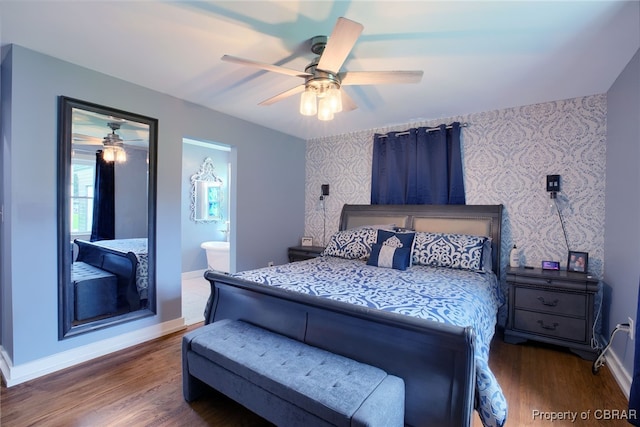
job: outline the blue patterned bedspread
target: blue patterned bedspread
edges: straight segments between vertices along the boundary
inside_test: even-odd
[[[326,256],[304,261],[237,273],[233,275],[246,280],[327,298],[429,320],[461,326],[471,326],[475,329],[476,395],[477,403],[476,408],[485,426],[502,426],[507,419],[507,403],[500,387],[488,364],[490,342],[494,334],[498,309],[503,303],[495,275],[448,268],[413,266],[404,271],[370,266],[363,261]]]

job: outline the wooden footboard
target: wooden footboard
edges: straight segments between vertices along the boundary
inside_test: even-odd
[[[140,297],[137,290],[136,283],[136,273],[137,259],[136,255],[130,252],[123,253],[99,246],[93,245],[91,243],[77,239],[73,241],[78,247],[78,254],[77,261],[81,261],[116,275],[118,282],[118,303],[120,308],[125,307],[130,311],[134,311],[140,309]]]
[[[211,285],[211,295],[205,313],[205,324],[224,319],[238,319],[298,340],[307,344],[375,366],[404,379],[406,387],[405,424],[413,426],[470,426],[473,407],[475,379],[474,348],[474,332],[472,328],[463,328],[362,307],[257,284],[208,270],[205,276]]]

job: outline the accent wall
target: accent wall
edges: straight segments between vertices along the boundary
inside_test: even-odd
[[[374,134],[458,121],[469,125],[461,130],[467,204],[503,204],[503,265],[507,264],[508,249],[515,243],[521,251],[521,263],[538,267],[542,260],[557,260],[566,269],[568,251],[558,213],[550,205],[550,197],[546,190],[546,175],[561,174],[561,210],[570,250],[589,252],[589,272],[596,277],[603,276],[605,196],[606,95],[596,95],[572,99],[486,112],[310,140],[307,142],[306,213],[305,231],[318,242],[326,242],[338,228],[342,204],[370,204],[372,146]],[[323,207],[319,200],[321,184],[330,184],[331,192]]]

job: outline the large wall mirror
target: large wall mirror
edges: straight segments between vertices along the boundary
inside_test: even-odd
[[[59,333],[60,339],[156,314],[155,245],[156,156],[158,121],[155,119],[66,97],[59,97],[58,217],[59,303]]]

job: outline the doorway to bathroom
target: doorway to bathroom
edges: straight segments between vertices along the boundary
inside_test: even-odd
[[[231,146],[215,142],[184,138],[182,154],[181,217],[182,307],[182,316],[185,320],[185,324],[189,325],[203,321],[205,306],[210,293],[210,287],[204,276],[207,269],[213,269],[228,272],[234,271],[235,260],[233,248],[234,189],[235,151]]]

